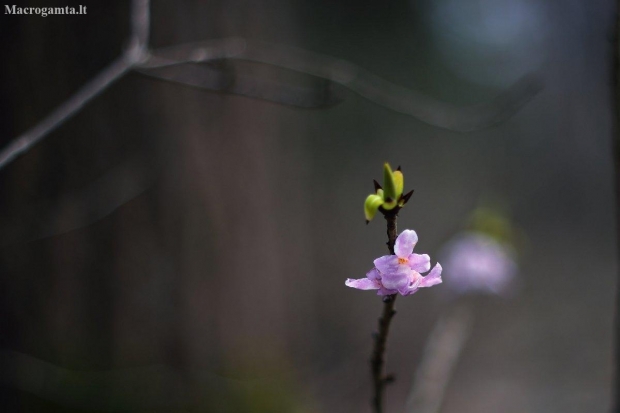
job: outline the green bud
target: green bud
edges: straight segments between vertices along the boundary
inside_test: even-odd
[[[397,170],[393,172],[393,178],[395,185],[395,199],[399,199],[401,196],[403,192],[404,184],[404,177],[401,171]]]
[[[387,201],[397,200],[396,183],[394,179],[394,175],[389,164],[385,162],[384,167],[384,182],[383,186],[384,194],[384,199]],[[401,191],[402,194],[402,188]]]
[[[384,204],[384,202],[381,196],[372,194],[366,198],[364,205],[364,211],[367,223],[373,219],[376,213],[380,206]]]
[[[389,201],[384,201],[383,205],[382,206],[384,210],[391,210],[395,208],[397,206],[399,206],[399,201],[395,199],[393,199],[388,202]]]

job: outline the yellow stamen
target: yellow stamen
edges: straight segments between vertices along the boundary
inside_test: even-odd
[[[404,264],[408,262],[408,259],[406,258],[398,258],[399,265],[400,264]]]

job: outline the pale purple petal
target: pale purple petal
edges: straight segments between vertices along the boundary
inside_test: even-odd
[[[416,232],[412,230],[404,230],[397,238],[394,249],[395,255],[386,255],[374,260],[375,267],[366,274],[366,279],[347,279],[345,284],[350,287],[365,290],[376,289],[379,296],[391,295],[399,293],[404,296],[414,294],[420,287],[428,287],[441,283],[441,265],[437,264],[427,277],[423,277],[420,273],[430,270],[430,257],[425,254],[413,254],[412,252],[418,240]]]
[[[424,273],[430,270],[431,266],[430,265],[430,259],[429,255],[425,254],[414,254],[409,255],[408,259],[408,263],[411,269],[419,273]]]
[[[378,268],[372,268],[366,275],[366,277],[371,280],[380,280],[381,278],[380,272],[376,269]]]
[[[413,287],[409,287],[403,291],[401,291],[401,293],[404,297],[405,296],[411,295],[419,291],[419,287],[417,286]]]
[[[398,292],[402,295],[404,296],[409,295],[410,287],[409,285],[405,285],[405,286],[398,289]]]
[[[381,257],[374,260],[375,267],[383,274],[399,271],[399,266],[400,268],[398,257],[394,255],[387,255]]]
[[[430,273],[425,276],[419,281],[418,286],[419,288],[426,287],[430,287],[442,283],[441,272],[442,274],[442,267],[438,262]]]
[[[412,271],[412,278],[410,284],[410,288],[416,287],[417,288],[418,287],[420,282],[423,278],[422,275],[415,271]]]
[[[382,287],[378,290],[377,295],[382,296],[392,295],[398,293],[398,291],[396,290],[392,290]]]
[[[361,279],[348,279],[344,282],[346,286],[362,290],[368,290],[379,289],[381,286],[379,282],[375,280],[373,280],[366,278]]]
[[[408,286],[414,281],[413,272],[407,265],[402,265],[397,268],[397,271],[393,271],[388,273],[382,273],[381,284],[387,289],[395,290],[399,290]]]
[[[400,289],[399,292],[404,296],[410,295],[416,292],[419,288],[419,284],[420,282],[423,278],[419,273],[415,271],[411,271],[411,275],[409,284]]]
[[[400,258],[408,258],[412,252],[418,240],[418,236],[414,230],[404,230],[397,238],[395,244],[394,251],[396,255]]]

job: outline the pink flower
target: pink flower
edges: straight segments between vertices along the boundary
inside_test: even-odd
[[[511,293],[511,287],[514,287],[514,279],[517,272],[517,266],[510,248],[481,233],[464,233],[452,240],[444,249],[442,254],[445,258],[445,262],[449,275],[449,286],[458,293],[476,292],[491,293],[502,295]]]
[[[366,278],[358,279],[347,279],[345,285],[354,288],[364,290],[378,290],[377,294],[383,296],[399,293],[404,296],[417,292],[419,288],[428,287],[441,283],[442,266],[438,263],[425,277],[419,274],[430,270],[430,257],[426,254],[414,254],[413,250],[418,240],[416,232],[412,230],[405,230],[397,237],[394,249],[395,255],[387,255],[374,260],[375,267],[366,274]]]

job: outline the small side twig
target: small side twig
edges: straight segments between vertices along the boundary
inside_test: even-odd
[[[148,50],[148,43],[150,31],[150,0],[133,0],[132,5],[131,21],[132,31],[132,36],[131,41],[133,46],[139,49],[144,55]]]
[[[384,306],[382,315],[378,322],[378,332],[373,334],[374,340],[374,346],[371,359],[371,372],[373,383],[373,397],[371,401],[375,413],[381,413],[383,410],[383,396],[386,385],[394,381],[394,376],[390,374],[386,375],[384,372],[386,344],[391,321],[396,312],[394,308],[396,298],[396,294],[385,296],[383,300]],[[397,228],[396,223],[398,211],[394,210],[386,213],[384,215],[387,222],[388,248],[391,254],[394,255],[394,247],[397,236]]]

